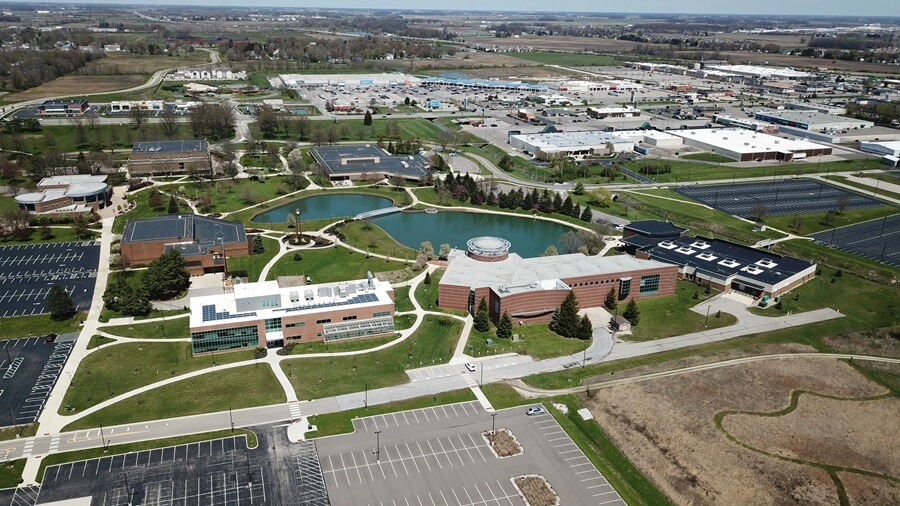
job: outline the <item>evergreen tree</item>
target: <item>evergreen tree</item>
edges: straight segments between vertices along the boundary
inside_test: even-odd
[[[497,325],[496,334],[498,338],[507,339],[511,338],[512,334],[512,330],[513,324],[512,320],[508,313],[504,311],[503,315]]]
[[[558,333],[560,313],[560,308],[556,308],[553,313],[550,321],[548,325],[548,329],[554,332]]]
[[[558,193],[557,192],[553,198],[552,207],[552,212],[560,212],[563,206],[563,200],[560,194]]]
[[[143,283],[151,300],[169,300],[183,293],[190,286],[190,275],[186,268],[184,259],[179,251],[172,249],[150,263],[142,278]]]
[[[72,317],[75,313],[75,309],[69,294],[61,285],[53,285],[50,290],[45,303],[45,307],[50,313],[52,320],[60,321]]]
[[[637,326],[640,320],[640,312],[638,308],[637,304],[634,299],[631,299],[625,309],[623,316],[625,318],[630,322],[632,326]]]
[[[430,285],[432,281],[431,278],[430,274],[427,270],[423,281],[423,283],[426,285]]]
[[[617,307],[617,300],[615,288],[611,288],[609,292],[607,293],[604,304],[605,308],[613,312]]]
[[[578,304],[574,292],[570,291],[558,309],[554,312],[555,326],[552,330],[563,337],[577,337],[579,321],[578,310]]]
[[[480,332],[487,332],[490,328],[490,322],[487,301],[483,296],[479,303],[474,319],[474,329]]]
[[[580,217],[581,220],[589,223],[592,221],[592,212],[590,206],[586,206],[583,211]]]
[[[260,254],[265,252],[265,248],[264,243],[261,236],[258,235],[253,238],[251,250],[251,254]]]
[[[563,202],[561,208],[557,209],[557,211],[563,214],[567,215],[571,215],[573,207],[573,202],[571,196],[567,196]]]
[[[387,149],[388,152],[392,154],[395,154],[395,148],[393,142],[394,141],[389,141]]]
[[[162,194],[158,190],[154,189],[150,191],[149,200],[149,204],[151,208],[156,209],[161,209],[163,205],[163,201]]]
[[[371,126],[373,122],[371,113],[368,109],[365,113],[363,121],[363,125],[366,126]]]
[[[107,309],[114,311],[121,311],[122,306],[132,297],[132,289],[127,280],[121,277],[117,277],[115,282],[111,283],[103,295],[103,300]]]
[[[168,214],[178,214],[179,212],[179,206],[177,201],[175,197],[171,195],[168,206],[168,211],[167,209]]]
[[[152,311],[152,306],[149,299],[149,295],[145,286],[140,285],[132,291],[132,295],[127,301],[127,305],[120,310],[127,315],[136,316],[143,316],[148,314]]]
[[[591,339],[593,331],[593,327],[591,322],[587,315],[581,317],[578,325],[576,337],[582,340],[587,340]]]
[[[575,204],[575,205],[572,209],[570,214],[568,215],[574,218],[580,218],[582,211],[580,204]]]
[[[572,191],[573,194],[578,195],[583,195],[585,192],[585,188],[583,183],[579,181],[575,186]]]

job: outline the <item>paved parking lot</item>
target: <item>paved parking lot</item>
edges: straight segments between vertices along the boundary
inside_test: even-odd
[[[880,207],[888,205],[882,201],[813,180],[783,180],[776,182],[687,186],[675,188],[678,193],[730,214],[748,218],[754,218],[753,207],[758,204],[765,205],[770,216],[817,213],[823,213],[837,208],[839,199],[847,198],[847,209],[862,209]]]
[[[0,352],[0,426],[30,423],[36,421],[71,351],[73,342],[61,342],[49,343],[45,337],[2,341]]]
[[[0,247],[0,317],[10,317],[42,314],[46,312],[44,303],[51,287],[55,284],[63,286],[69,293],[77,310],[86,309],[92,300],[100,254],[100,244],[94,241],[81,242],[36,244]]]
[[[890,216],[843,227],[832,229],[809,235],[819,243],[894,267],[900,268],[900,213]]]
[[[474,505],[524,505],[511,479],[522,474],[542,474],[559,494],[562,504],[625,504],[605,479],[550,415],[526,416],[526,406],[496,412],[496,428],[508,428],[524,447],[524,454],[502,459],[496,457],[482,434],[491,428],[492,417],[476,401],[358,419],[353,422],[356,430],[353,434],[315,440],[331,504],[377,505],[381,504]]]

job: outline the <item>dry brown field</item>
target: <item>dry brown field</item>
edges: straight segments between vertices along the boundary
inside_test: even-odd
[[[146,82],[147,78],[142,75],[118,75],[102,76],[68,75],[48,82],[20,93],[12,94],[3,97],[8,102],[16,102],[35,99],[59,96],[87,95],[88,94],[126,89]]]
[[[159,70],[210,63],[210,58],[208,53],[204,51],[196,51],[192,53],[184,53],[176,56],[154,55],[141,55],[126,53],[110,53],[105,57],[88,63],[80,73],[85,74],[97,74],[101,75],[112,74],[151,74]]]
[[[538,48],[569,51],[580,51],[589,50],[599,52],[607,52],[628,51],[641,44],[636,42],[611,39],[604,39],[564,36],[546,36],[538,37],[505,38],[473,38],[468,41],[486,45],[495,45],[503,47],[529,46],[534,48]]]
[[[625,455],[677,504],[839,504],[838,480],[853,503],[900,504],[900,488],[895,481],[859,474],[856,470],[900,478],[900,440],[896,439],[898,402],[896,397],[885,397],[889,390],[862,375],[848,363],[830,359],[795,358],[763,361],[623,385],[596,391],[593,398],[586,401],[598,422]],[[796,409],[791,409],[792,393],[801,391],[819,394],[798,393]],[[847,468],[830,474],[821,464]],[[900,367],[891,365],[891,372],[900,374]]]

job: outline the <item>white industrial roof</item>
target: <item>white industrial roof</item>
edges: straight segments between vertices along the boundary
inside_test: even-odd
[[[715,69],[727,72],[734,72],[746,74],[750,74],[761,77],[773,77],[796,78],[809,77],[810,73],[798,71],[790,68],[778,68],[749,65],[716,65],[710,67]]]
[[[105,183],[107,176],[105,175],[98,175],[79,174],[75,175],[59,175],[42,178],[36,187],[51,186],[58,186],[75,184],[80,183]]]
[[[819,144],[804,140],[790,139],[739,128],[719,129],[711,129],[676,130],[671,133],[687,140],[692,140],[710,145],[728,151],[739,153],[755,153],[768,151],[789,152],[814,149],[821,149],[827,147]]]
[[[629,141],[613,134],[597,130],[597,131],[562,132],[553,133],[523,134],[511,136],[543,151],[547,151],[555,149],[576,148],[581,147],[585,148],[592,147],[601,148],[605,146],[608,141],[614,144],[624,143]]]

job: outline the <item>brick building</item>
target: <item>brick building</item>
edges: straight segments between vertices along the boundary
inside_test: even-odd
[[[138,142],[134,144],[127,163],[128,171],[132,177],[138,177],[155,175],[188,174],[195,170],[202,174],[212,175],[212,163],[208,144],[206,140],[187,140],[183,141],[168,141]]]
[[[589,256],[579,253],[526,259],[508,251],[509,242],[498,238],[477,238],[470,241],[468,251],[455,250],[450,255],[447,269],[439,284],[439,306],[473,313],[483,296],[487,300],[491,317],[496,322],[505,311],[516,321],[528,323],[549,322],[553,312],[562,302],[569,291],[573,291],[581,308],[601,307],[612,288],[620,301],[670,295],[674,294],[678,267],[653,260],[639,259],[623,255],[608,257]]]
[[[170,249],[176,249],[181,252],[185,259],[190,275],[200,275],[213,272],[222,272],[226,270],[228,258],[248,255],[250,250],[244,225],[240,223],[192,214],[166,215],[152,218],[129,220],[126,225],[120,247],[123,266],[136,267],[145,266]]]
[[[394,333],[394,293],[390,283],[373,278],[370,274],[368,279],[303,286],[281,286],[277,281],[237,284],[231,293],[191,298],[190,326],[192,350],[195,355],[228,350],[257,347],[265,348],[300,342],[322,341],[330,343],[357,338],[385,335]]]
[[[15,201],[20,209],[36,214],[62,214],[77,215],[89,212],[95,212],[106,207],[111,204],[112,188],[106,183],[107,175],[63,175],[43,178],[36,186],[36,191],[15,195]]]

